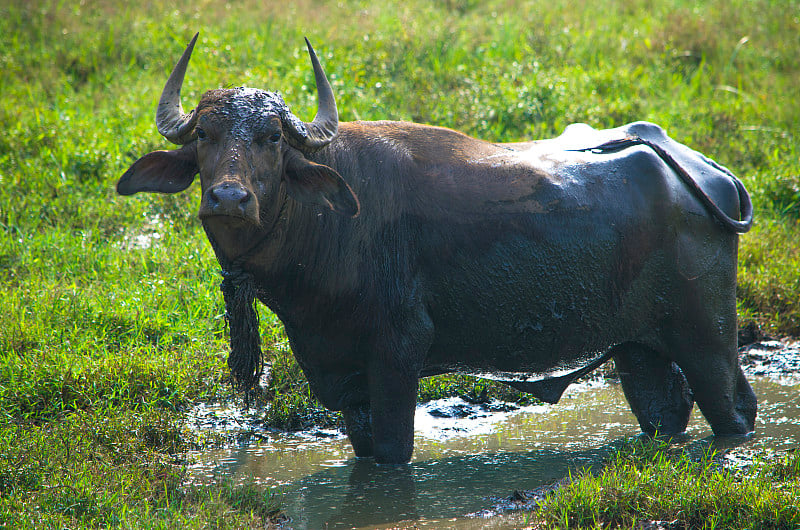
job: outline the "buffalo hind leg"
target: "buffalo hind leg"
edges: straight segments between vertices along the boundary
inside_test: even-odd
[[[689,420],[693,403],[692,393],[684,376],[676,364],[648,347],[634,343],[624,343],[614,348],[612,352],[625,396],[643,431],[650,435],[676,435],[684,432]]]
[[[725,357],[697,356],[705,362],[696,362],[693,358],[679,363],[692,389],[697,403],[716,436],[735,436],[746,435],[754,431],[757,408],[756,396],[738,364],[738,360],[735,350],[731,358]]]
[[[744,375],[739,364],[737,344],[735,293],[735,274],[730,275],[729,282],[733,287],[713,282],[688,285],[684,291],[684,310],[675,314],[674,319],[666,328],[665,341],[666,349],[681,369],[689,384],[696,402],[716,436],[737,436],[746,435],[754,431],[757,403],[756,397]]]
[[[368,402],[355,406],[346,408],[342,411],[345,424],[345,431],[351,443],[356,457],[368,457],[373,456],[373,445],[370,416],[370,410]]]
[[[671,280],[669,293],[671,308],[661,326],[660,341],[667,355],[677,363],[689,384],[697,404],[716,436],[738,436],[750,434],[754,429],[757,405],[756,398],[739,365],[737,342],[736,282],[737,238],[731,234],[722,234],[719,227],[712,223],[700,222],[690,216],[684,219],[686,225],[677,239],[677,262],[679,275]]]

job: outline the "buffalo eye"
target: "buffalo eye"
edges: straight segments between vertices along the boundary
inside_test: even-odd
[[[206,132],[201,128],[197,127],[196,130],[196,132],[198,139],[202,140],[206,138]]]
[[[269,136],[269,141],[274,142],[272,143],[278,142],[281,138],[282,136],[280,132],[277,132]]]

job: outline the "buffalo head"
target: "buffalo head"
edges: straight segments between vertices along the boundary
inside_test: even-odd
[[[280,94],[246,87],[212,90],[203,95],[196,109],[185,114],[180,101],[180,92],[188,63],[197,38],[196,34],[173,70],[162,92],[155,117],[159,133],[182,148],[176,150],[152,152],[137,160],[120,179],[116,188],[123,196],[143,191],[173,193],[187,189],[199,172],[203,192],[198,216],[205,222],[222,223],[230,227],[260,227],[270,218],[275,218],[287,196],[301,203],[321,205],[343,215],[354,216],[359,213],[359,203],[353,191],[335,170],[306,158],[329,145],[338,135],[338,114],[332,89],[310,43],[306,41],[315,76],[319,102],[317,114],[312,122],[304,123],[291,112]]]

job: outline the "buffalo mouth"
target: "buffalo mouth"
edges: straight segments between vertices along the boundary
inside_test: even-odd
[[[216,224],[223,224],[232,227],[241,227],[250,225],[259,226],[259,221],[258,217],[254,217],[242,212],[229,212],[223,213],[211,211],[202,207],[198,214],[199,219],[204,223],[210,222]]]
[[[217,212],[201,206],[198,216],[202,224],[208,228],[212,228],[214,231],[235,232],[256,228],[260,226],[260,219],[258,215],[253,216],[241,211],[221,212]]]

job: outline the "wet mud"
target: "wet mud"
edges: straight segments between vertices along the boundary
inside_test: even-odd
[[[370,459],[356,460],[346,438],[339,431],[319,429],[298,433],[270,432],[259,427],[259,412],[220,406],[198,405],[190,418],[191,428],[201,431],[216,430],[240,442],[196,453],[191,470],[192,481],[200,483],[225,477],[279,487],[283,492],[281,502],[289,519],[286,528],[515,528],[525,519],[522,510],[531,509],[576,470],[598,466],[616,447],[641,433],[618,384],[610,377],[597,377],[572,386],[558,405],[518,406],[501,402],[473,404],[454,397],[430,402],[417,407],[414,458],[409,466],[377,466]],[[689,451],[705,452],[712,446],[721,450],[720,466],[750,466],[753,454],[780,453],[800,447],[800,343],[764,341],[741,348],[742,365],[760,401],[755,436],[749,441],[726,446],[724,440],[717,440],[695,406],[684,443]]]
[[[740,361],[747,376],[766,376],[774,378],[800,379],[800,341],[765,340],[749,344],[740,348]]]

